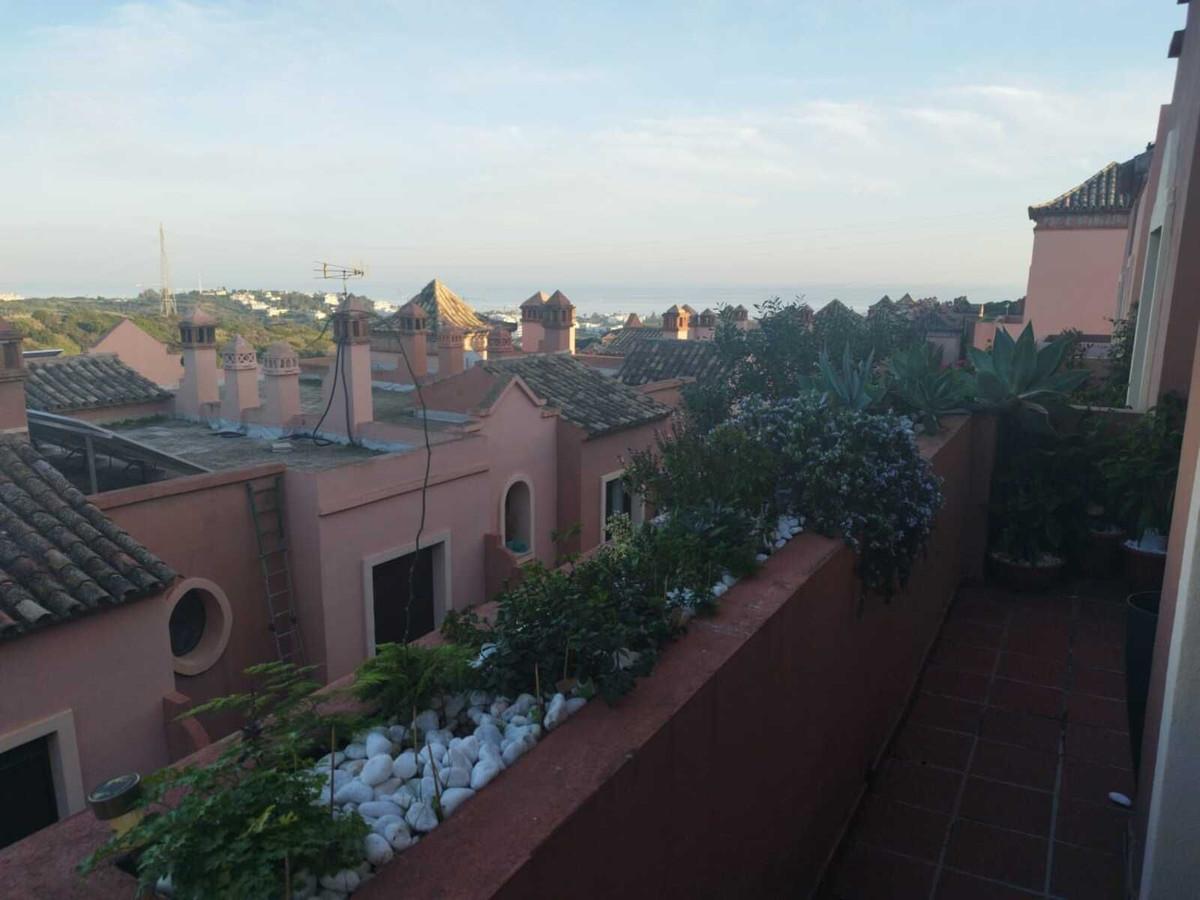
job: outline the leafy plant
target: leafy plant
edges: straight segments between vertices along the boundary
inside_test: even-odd
[[[1086,527],[1089,463],[1086,443],[1082,435],[1043,431],[1030,432],[1010,427],[1001,431],[989,507],[991,549],[1015,561],[1037,566],[1046,556],[1065,557],[1082,541]]]
[[[495,650],[486,657],[483,673],[491,687],[502,693],[532,692],[539,682],[549,683],[560,676],[591,683],[610,701],[631,689],[636,678],[651,671],[660,644],[669,636],[664,597],[647,595],[628,568],[621,565],[617,550],[607,547],[568,570],[533,567],[520,585],[501,596],[493,638]]]
[[[869,352],[865,359],[857,363],[852,359],[849,344],[844,347],[840,366],[835,367],[827,350],[823,349],[818,358],[819,377],[811,382],[812,387],[819,391],[828,400],[844,408],[856,410],[865,410],[875,405],[883,397],[884,389],[875,378],[873,365],[874,351]]]
[[[439,632],[448,642],[462,646],[468,647],[477,652],[491,637],[492,627],[472,609],[451,610],[446,613]]]
[[[987,407],[1017,415],[1024,421],[1043,429],[1050,427],[1050,413],[1056,407],[1066,402],[1067,396],[1088,378],[1085,371],[1059,371],[1069,347],[1069,341],[1059,338],[1038,349],[1030,322],[1015,341],[1004,329],[998,329],[989,353],[972,347],[967,351],[975,370],[974,393],[978,402]]]
[[[426,708],[435,696],[457,693],[471,687],[477,676],[471,665],[475,655],[470,648],[453,644],[429,647],[412,644],[387,643],[378,646],[376,655],[366,660],[359,668],[355,676],[354,693],[361,700],[375,708],[386,718],[407,721],[415,711]]]
[[[960,369],[942,367],[943,349],[923,341],[895,352],[887,363],[888,387],[894,406],[901,412],[912,414],[927,433],[934,433],[940,429],[940,417],[963,408],[969,395],[968,379]]]
[[[803,519],[807,528],[843,539],[857,553],[857,571],[867,586],[889,596],[906,583],[914,560],[926,542],[942,500],[938,480],[919,451],[910,422],[900,417],[832,406],[811,394],[772,404],[749,404],[730,425],[745,430],[754,440],[769,448],[779,459],[778,481],[782,507]]]
[[[1133,426],[1117,431],[1098,464],[1110,500],[1109,509],[1132,536],[1140,540],[1148,530],[1165,535],[1169,529],[1182,444],[1185,402],[1172,394],[1163,398],[1159,405],[1145,414]]]
[[[139,807],[147,814],[132,829],[111,839],[80,865],[86,874],[105,858],[136,852],[138,877],[141,888],[150,891],[160,878],[170,878],[175,897],[190,900],[213,897],[250,898],[291,896],[291,880],[301,869],[319,877],[358,864],[367,827],[360,817],[333,815],[329,807],[314,804],[324,780],[310,767],[316,733],[330,729],[318,712],[317,685],[307,678],[308,670],[276,662],[246,670],[262,682],[253,691],[215,700],[187,714],[237,710],[248,716],[242,740],[229,746],[211,766],[167,767],[145,779]]]

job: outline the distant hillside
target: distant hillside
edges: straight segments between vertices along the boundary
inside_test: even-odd
[[[154,300],[121,301],[104,298],[57,298],[32,298],[0,305],[0,316],[9,321],[23,334],[25,349],[61,348],[66,354],[77,354],[92,347],[103,334],[123,317],[127,317],[148,333],[173,347],[178,343],[178,317],[160,317]],[[225,297],[183,294],[176,296],[180,309],[187,310],[198,300],[218,320],[217,341],[223,342],[236,332],[260,350],[275,341],[284,340],[299,348],[302,356],[320,356],[333,350],[328,334],[322,335],[321,328],[298,314],[270,319]]]

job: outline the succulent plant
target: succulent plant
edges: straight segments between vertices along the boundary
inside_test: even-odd
[[[967,352],[975,370],[975,395],[977,403],[983,406],[1017,414],[1044,428],[1050,427],[1050,413],[1054,407],[1065,403],[1068,395],[1087,379],[1087,372],[1082,370],[1059,371],[1071,342],[1060,338],[1049,342],[1039,349],[1029,322],[1015,341],[1003,329],[997,330],[990,352],[972,348]]]

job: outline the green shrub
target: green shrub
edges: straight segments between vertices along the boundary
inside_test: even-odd
[[[323,780],[310,768],[318,734],[329,736],[330,721],[317,712],[316,684],[306,677],[309,670],[278,663],[249,668],[257,683],[254,692],[223,697],[197,708],[187,715],[236,710],[247,716],[242,740],[229,746],[211,766],[165,768],[144,780],[139,806],[147,815],[131,829],[111,839],[80,865],[86,874],[102,860],[132,852],[137,853],[138,884],[150,894],[159,878],[170,877],[175,897],[185,900],[219,897],[243,900],[290,895],[290,879],[302,870],[318,876],[357,866],[362,860],[362,840],[369,829],[359,816],[333,816],[330,807],[314,804]]]
[[[375,656],[366,660],[359,668],[355,676],[354,693],[361,700],[375,709],[387,720],[408,721],[416,711],[427,708],[434,697],[456,693],[471,688],[478,675],[471,665],[474,655],[470,648],[451,644],[429,647],[412,644],[387,643],[379,645]]]

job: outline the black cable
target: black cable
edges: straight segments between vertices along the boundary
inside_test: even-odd
[[[420,513],[414,545],[413,558],[409,568],[408,579],[408,606],[405,619],[405,629],[402,643],[409,643],[414,596],[415,572],[421,548],[420,541],[426,524],[428,492],[431,472],[432,448],[428,425],[428,413],[420,383],[413,370],[404,342],[400,340],[398,344],[406,369],[414,386],[421,412],[421,419],[426,455],[425,466],[421,489]],[[389,316],[385,317],[373,313],[369,314],[378,324],[391,325],[399,315],[398,311]]]

